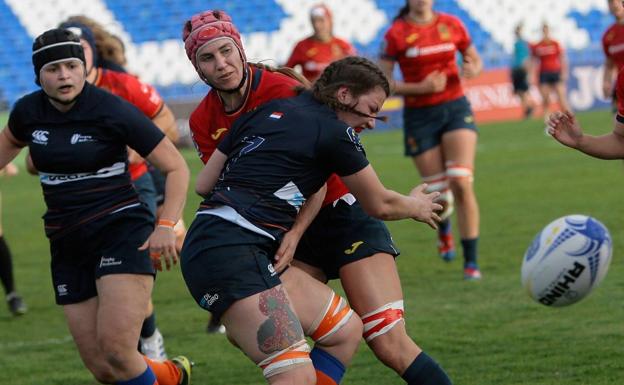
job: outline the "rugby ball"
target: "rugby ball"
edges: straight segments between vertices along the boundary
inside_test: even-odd
[[[573,304],[588,295],[604,278],[608,270],[612,254],[612,240],[608,229],[600,222],[594,218],[583,215],[569,215],[557,219],[546,226],[542,231],[537,234],[524,256],[521,272],[521,278],[522,284],[532,299],[546,306],[558,307]]]

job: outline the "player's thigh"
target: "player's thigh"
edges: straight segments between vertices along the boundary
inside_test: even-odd
[[[70,332],[78,349],[80,355],[86,366],[90,368],[104,361],[97,343],[97,327],[98,297],[93,297],[89,299],[78,303],[63,305],[63,310],[67,323]]]
[[[139,336],[142,323],[146,315],[154,279],[152,275],[144,274],[112,274],[103,276],[96,281],[99,301],[98,310],[98,338],[106,340],[124,347],[135,347]]]
[[[359,315],[363,315],[375,310],[388,303],[402,299],[403,295],[400,281],[394,257],[386,253],[378,253],[371,256],[343,266],[340,270],[340,276],[341,282],[351,306]]]
[[[475,159],[478,136],[477,132],[473,129],[465,128],[460,128],[445,133],[442,138],[442,143],[445,161],[465,167],[474,168]]]
[[[221,321],[225,325],[229,338],[257,364],[277,352],[287,349],[304,339],[303,330],[295,312],[288,294],[282,285],[274,287],[234,302],[221,316]]]
[[[325,309],[332,294],[333,290],[322,282],[320,282],[302,270],[294,266],[290,266],[280,277],[287,292],[292,301],[293,306],[299,318],[304,330],[308,330],[322,313]]]
[[[422,153],[412,157],[414,164],[422,177],[426,177],[439,174],[445,171],[444,161],[444,157],[441,146],[439,145]]]

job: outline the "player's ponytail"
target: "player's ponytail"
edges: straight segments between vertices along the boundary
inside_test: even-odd
[[[313,95],[318,101],[327,105],[334,110],[339,110],[352,112],[362,116],[362,113],[354,109],[354,106],[341,103],[336,97],[336,93],[340,87],[347,87],[352,95],[356,98],[368,92],[376,87],[381,87],[384,91],[387,97],[390,95],[390,86],[387,78],[381,69],[373,62],[363,57],[354,56],[350,56],[331,63],[323,72],[313,85],[312,90]],[[382,116],[380,120],[385,120]]]
[[[402,7],[394,18],[393,21],[395,21],[402,18],[409,13],[409,0],[406,0],[406,2],[404,6]]]

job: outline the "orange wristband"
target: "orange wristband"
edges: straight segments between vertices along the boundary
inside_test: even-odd
[[[173,229],[176,223],[175,221],[164,219],[159,219],[157,222],[157,226],[162,227],[167,227]]]

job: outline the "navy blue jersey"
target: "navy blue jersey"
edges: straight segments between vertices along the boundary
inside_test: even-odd
[[[368,162],[358,137],[353,128],[338,120],[334,111],[313,99],[308,92],[297,97],[272,101],[254,111],[240,117],[218,147],[228,158],[223,171],[211,195],[202,204],[203,208],[222,204],[232,207],[244,218],[278,238],[291,227],[299,209],[307,197],[316,192],[333,172],[341,176],[352,175],[367,166]]]
[[[67,233],[77,226],[139,202],[127,171],[127,146],[133,148],[142,156],[147,156],[165,136],[140,110],[120,98],[87,83],[73,107],[64,114],[52,106],[44,92],[40,90],[25,96],[16,103],[9,117],[8,127],[15,138],[29,147],[34,165],[38,169],[47,209],[44,216],[46,233],[50,238]]]

